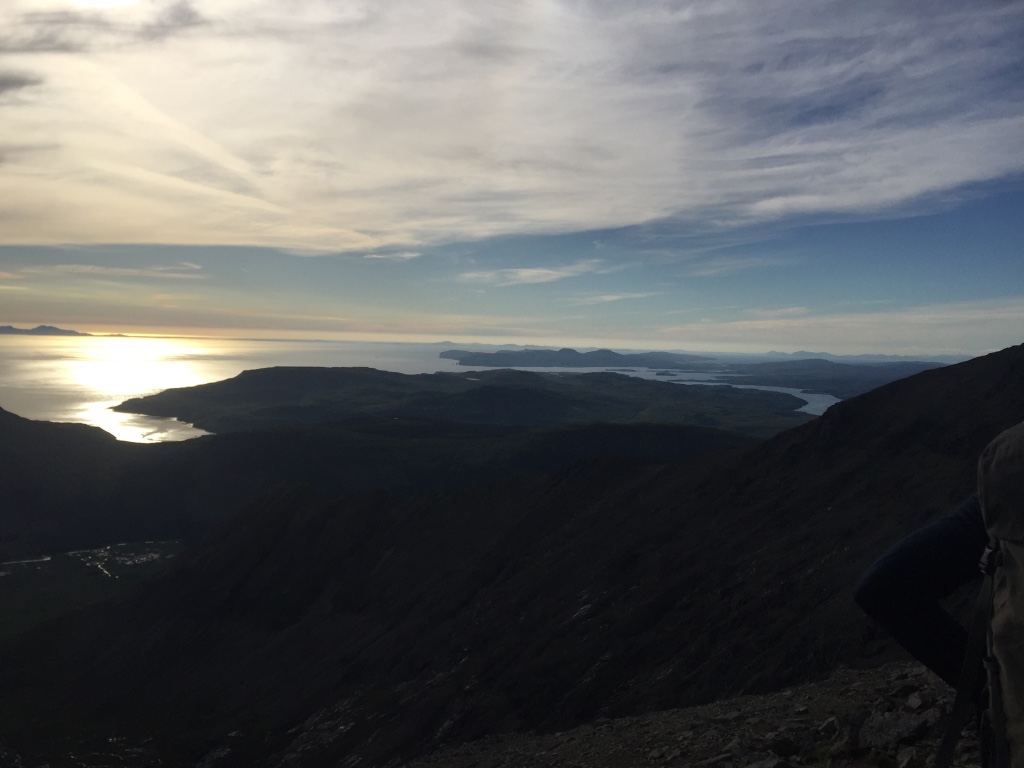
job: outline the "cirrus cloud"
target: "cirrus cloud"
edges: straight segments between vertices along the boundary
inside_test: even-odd
[[[712,0],[697,5],[660,2],[626,5],[529,0],[505,3],[423,2],[207,0],[200,10],[186,2],[128,2],[84,11],[69,0],[8,0],[0,11],[0,66],[19,73],[16,101],[0,102],[6,144],[52,146],[52,152],[10,156],[0,168],[0,235],[6,243],[129,243],[256,244],[313,252],[397,248],[515,233],[552,233],[625,226],[663,218],[721,228],[812,213],[882,214],[978,182],[1024,171],[1024,79],[1020,78],[1024,4],[1016,2],[870,3]]]
[[[577,297],[571,300],[572,304],[584,306],[605,304],[628,300],[642,299],[657,295],[655,292],[636,292],[632,293],[625,293],[605,294]]]
[[[170,266],[126,267],[86,264],[57,264],[42,266],[22,267],[19,271],[20,275],[64,278],[65,277],[126,279],[195,280],[205,279],[200,266],[189,262],[183,262],[178,265]]]
[[[1024,328],[1024,298],[1009,298],[981,301],[923,305],[885,311],[813,313],[782,311],[774,316],[770,311],[749,319],[725,320],[706,320],[664,327],[658,332],[661,338],[675,338],[681,346],[692,348],[748,351],[773,348],[789,351],[804,349],[840,348],[849,354],[880,352],[896,354],[935,354],[960,353],[964,350],[994,351],[1020,342],[1020,328]]]
[[[464,272],[457,277],[460,281],[501,287],[556,282],[564,279],[606,270],[601,260],[583,260],[563,267],[533,267]]]

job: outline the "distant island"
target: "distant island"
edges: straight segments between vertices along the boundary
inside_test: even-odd
[[[570,348],[556,350],[539,349],[521,350],[502,350],[495,352],[477,352],[462,350],[450,350],[439,353],[440,358],[457,360],[459,365],[487,367],[588,367],[603,368],[612,367],[683,368],[713,362],[712,358],[696,355],[659,352],[624,354],[605,349],[582,353]]]
[[[837,358],[833,360],[812,357],[761,362],[739,362],[697,355],[665,352],[622,354],[605,349],[582,353],[572,349],[565,348],[557,350],[500,350],[496,352],[475,352],[463,350],[449,350],[440,353],[439,357],[456,360],[461,365],[483,368],[585,368],[590,367],[617,370],[644,368],[656,371],[655,376],[683,381],[688,374],[699,373],[713,376],[716,383],[746,386],[791,388],[813,393],[824,393],[842,399],[858,395],[893,381],[943,366],[940,362],[905,360],[878,362],[862,362],[855,358]]]
[[[22,329],[6,325],[0,327],[0,334],[7,335],[25,335],[48,336],[90,336],[91,334],[44,325],[40,325],[30,329]]]

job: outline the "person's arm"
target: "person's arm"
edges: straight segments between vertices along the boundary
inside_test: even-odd
[[[887,631],[912,655],[954,687],[958,681],[968,632],[941,607],[940,601],[961,585],[980,576],[978,564],[988,540],[977,495],[972,495],[950,515],[909,534],[884,553],[867,571],[855,589],[854,598],[858,605]]]

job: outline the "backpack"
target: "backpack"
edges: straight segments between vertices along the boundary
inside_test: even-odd
[[[978,462],[978,490],[984,519],[990,542],[980,565],[985,578],[977,603],[954,707],[936,761],[936,768],[948,768],[952,760],[953,751],[973,703],[977,702],[980,708],[981,739],[987,768],[1024,768],[1024,422],[1003,432],[990,443]],[[982,694],[987,683],[987,697]]]

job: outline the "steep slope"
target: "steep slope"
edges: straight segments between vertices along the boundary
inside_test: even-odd
[[[93,734],[129,728],[158,740],[169,759],[192,765],[210,750],[231,748],[209,765],[336,765],[344,757],[375,766],[490,733],[526,729],[559,730],[593,719],[694,704],[735,693],[764,691],[825,675],[839,663],[866,663],[892,649],[858,614],[848,596],[852,583],[868,563],[896,536],[945,511],[973,489],[976,455],[996,433],[1024,419],[1024,346],[902,380],[831,408],[823,417],[755,447],[663,466],[609,460],[577,465],[549,481],[403,499],[376,492],[335,501],[294,492],[269,498],[197,549],[141,601],[92,614],[42,633],[2,659],[3,689],[23,692],[29,684],[46,693],[33,716],[31,702],[17,693],[4,698],[6,724],[19,712],[25,733],[40,735],[64,679],[77,674],[79,685],[65,690],[67,706],[92,702]]]
[[[120,443],[107,433],[97,428],[74,424],[58,424],[30,421],[0,409],[0,561],[24,555],[64,548],[92,546],[109,543],[125,531],[125,521],[109,502],[115,488],[122,479],[125,465],[137,451],[138,446]]]
[[[507,476],[556,472],[574,461],[604,455],[671,460],[707,451],[754,444],[754,439],[708,428],[653,424],[590,424],[534,429],[391,419],[346,425],[320,424],[214,436],[177,443],[146,445],[120,442],[99,428],[33,421],[0,410],[0,561],[145,538],[192,538],[221,524],[264,493],[282,483],[302,483],[334,493],[379,488],[398,490],[443,489],[492,482]]]
[[[632,768],[645,765],[664,766],[720,765],[778,767],[795,763],[808,768],[849,768],[893,765],[922,766],[938,751],[944,720],[954,698],[952,689],[920,665],[903,662],[865,670],[842,668],[825,680],[769,694],[743,696],[694,707],[602,721],[558,733],[496,736],[441,750],[425,758],[406,764],[406,768],[496,768],[525,765],[535,768]],[[981,763],[978,739],[971,733],[960,741],[953,765],[978,767]]]
[[[180,535],[190,538],[219,525],[281,484],[302,484],[330,494],[379,489],[395,492],[439,491],[496,482],[505,478],[554,473],[574,462],[602,456],[616,456],[661,461],[677,459],[709,451],[754,445],[757,441],[738,435],[699,427],[647,424],[595,424],[556,428],[526,429],[392,420],[351,425],[328,424],[217,435],[183,443],[153,446],[118,488],[117,505],[129,508],[145,498],[151,516],[177,521]]]

